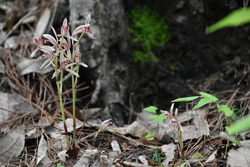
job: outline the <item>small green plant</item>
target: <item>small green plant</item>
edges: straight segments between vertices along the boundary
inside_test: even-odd
[[[165,44],[169,41],[170,37],[170,35],[169,28],[164,19],[165,18],[160,18],[160,16],[146,7],[140,8],[142,7],[136,6],[135,8],[130,11],[129,15],[131,19],[130,20],[130,32],[132,33],[132,37],[133,41],[137,42],[141,45],[142,49],[134,52],[134,56],[133,61],[135,62],[140,61],[146,64],[149,62],[154,61],[158,61],[158,59],[151,51],[153,47],[157,47]]]
[[[174,100],[171,102],[185,102],[192,101],[196,99],[200,98],[200,100],[193,108],[193,110],[200,108],[207,104],[212,103],[213,103],[213,102],[217,104],[218,112],[224,112],[224,114],[228,117],[230,116],[235,112],[226,105],[222,105],[218,103],[218,98],[210,94],[203,92],[199,92],[200,96],[196,96],[180,98]]]
[[[196,99],[201,98],[199,102],[193,107],[193,109],[197,109],[200,108],[209,103],[213,103],[213,102],[217,104],[218,112],[222,112],[221,111],[225,114],[226,117],[234,117],[234,110],[230,109],[227,105],[222,105],[218,103],[218,98],[210,94],[203,92],[199,92],[200,96],[196,96],[180,98],[174,100],[171,102],[186,102],[191,101]],[[250,123],[249,125],[250,119],[250,115],[247,116],[239,120],[234,124],[230,126],[226,126],[226,129],[229,134],[232,135],[243,132],[244,131],[250,129]]]
[[[178,70],[179,68],[176,62],[171,62],[170,60],[172,59],[168,60],[163,61],[169,66],[171,70]]]
[[[156,164],[160,167],[163,167],[162,162],[162,161],[166,159],[167,157],[166,158],[164,154],[159,152],[157,148],[156,148],[151,156],[151,158],[150,158],[152,162]]]
[[[174,103],[173,103],[170,108],[170,109],[169,113],[168,111],[161,110],[162,114],[158,115],[152,115],[151,118],[155,120],[158,124],[162,122],[166,119],[170,119],[170,122],[172,126],[176,131],[178,135],[178,140],[180,147],[180,156],[183,148],[183,144],[182,137],[183,129],[181,125],[178,122],[177,118],[176,118],[178,113],[178,109],[175,110],[175,117],[173,114],[174,107]],[[158,108],[154,106],[149,106],[151,107],[144,108],[143,110],[156,114],[156,111]],[[151,131],[145,136],[148,137],[153,136],[153,133],[155,136],[155,133]],[[153,138],[148,138],[151,139]]]

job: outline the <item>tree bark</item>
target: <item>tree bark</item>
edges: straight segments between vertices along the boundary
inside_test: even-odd
[[[97,38],[93,40],[86,37],[80,42],[80,49],[82,56],[82,61],[88,65],[95,84],[95,89],[91,99],[91,103],[103,104],[103,109],[102,119],[108,119],[112,115],[113,122],[119,126],[122,126],[124,122],[123,117],[124,104],[126,103],[127,95],[127,89],[126,85],[129,83],[130,79],[128,72],[129,68],[129,62],[132,56],[129,41],[131,41],[125,14],[121,0],[104,1],[100,0],[70,0],[70,22],[72,29],[73,29],[80,25],[85,23],[85,19],[88,14],[91,14],[91,19],[90,23],[91,27],[90,32]]]

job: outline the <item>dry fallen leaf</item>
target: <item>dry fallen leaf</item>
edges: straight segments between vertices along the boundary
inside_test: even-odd
[[[26,102],[22,99],[15,95],[10,93],[0,92],[0,105],[1,107],[0,112],[0,122],[3,122],[11,116],[11,115],[16,114],[22,114],[30,112],[35,111],[34,107]]]
[[[183,123],[181,122],[192,120],[188,123],[195,124],[193,125],[185,126],[183,127],[184,131],[182,135],[183,142],[184,141],[189,139],[198,138],[203,135],[209,135],[209,126],[205,118],[206,112],[205,110],[191,110],[180,114],[179,116],[178,114],[178,119],[179,123]]]
[[[162,152],[166,155],[164,156],[167,157],[162,163],[162,165],[167,166],[168,166],[170,162],[174,159],[175,153],[176,148],[177,150],[177,146],[175,144],[171,143],[166,145],[161,146],[161,148]]]
[[[140,139],[145,138],[145,135],[150,131],[148,130],[144,127],[144,126],[140,124],[136,121],[134,121],[131,125],[127,126],[125,130],[125,133],[122,134],[129,134],[139,137]]]
[[[146,111],[142,111],[142,112],[137,114],[138,116],[138,117],[137,121],[142,125],[149,131],[153,131],[156,132],[156,135],[160,135],[160,136],[157,136],[157,139],[161,140],[163,136],[163,135],[160,134],[164,134],[167,133],[171,136],[175,136],[175,132],[172,131],[173,128],[170,125],[168,129],[167,125],[169,124],[169,120],[167,119],[162,122],[158,124],[155,120],[151,118],[152,115],[156,115]]]
[[[40,68],[42,65],[46,60],[47,59],[40,58],[36,59],[32,59],[22,58],[18,64],[17,65],[17,71],[19,74],[20,75],[24,75],[29,73],[33,73],[33,72],[41,74],[45,74],[52,71],[54,68],[51,66],[49,66],[45,68],[40,69]]]
[[[68,132],[72,132],[73,130],[73,118],[67,118],[66,120],[66,124]],[[64,125],[62,121],[60,122],[55,124],[55,127],[62,130],[63,132],[64,130]],[[82,121],[76,120],[76,128],[80,128],[84,123]]]
[[[36,34],[40,35],[38,36],[42,36],[42,35],[45,31],[45,30],[47,27],[47,25],[50,19],[51,13],[50,9],[46,8],[45,8],[40,17],[35,29]]]
[[[0,162],[3,164],[7,163],[13,159],[17,158],[21,153],[23,151],[25,140],[25,136],[24,125],[20,126],[18,126],[12,131],[6,134],[5,136],[1,137],[0,138]]]
[[[232,166],[230,167],[245,167],[250,166],[250,147],[241,147],[236,150],[235,149],[231,149],[228,153],[227,164],[230,165]]]
[[[42,135],[40,140],[39,143],[38,147],[37,160],[37,164],[39,164],[39,163],[45,166],[46,164],[50,163],[50,161],[46,153],[48,148],[47,141],[45,140],[43,135]]]
[[[100,152],[96,149],[92,150],[85,150],[84,154],[83,154],[79,160],[74,166],[75,167],[89,167],[91,162],[96,156],[96,155]]]

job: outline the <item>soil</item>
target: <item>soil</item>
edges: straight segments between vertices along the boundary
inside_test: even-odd
[[[213,0],[203,1],[187,1],[183,0],[173,1],[166,1],[162,2],[146,0],[138,1],[124,1],[124,6],[127,11],[133,7],[137,3],[142,6],[146,6],[158,13],[165,18],[170,28],[171,36],[171,40],[165,45],[152,50],[161,61],[150,63],[145,67],[138,64],[141,68],[141,78],[135,78],[136,86],[136,90],[134,94],[134,104],[142,104],[143,107],[153,105],[162,109],[169,108],[171,101],[177,98],[189,96],[197,95],[197,91],[201,91],[213,94],[223,91],[234,90],[239,88],[241,92],[246,93],[249,91],[248,77],[249,77],[249,56],[250,52],[249,47],[250,32],[249,34],[250,24],[238,27],[221,29],[211,34],[205,34],[206,28],[224,17],[238,7],[243,6],[242,2],[231,1],[225,2]],[[175,63],[179,70],[172,70],[166,62]],[[223,94],[221,98],[227,95]]]

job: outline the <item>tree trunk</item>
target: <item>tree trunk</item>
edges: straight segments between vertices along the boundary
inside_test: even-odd
[[[72,29],[73,29],[80,25],[85,23],[85,19],[88,14],[91,14],[91,19],[90,23],[91,27],[90,32],[97,38],[93,40],[88,38],[87,35],[80,41],[80,49],[82,56],[82,61],[88,65],[90,70],[88,74],[92,76],[91,80],[93,80],[95,84],[95,89],[91,99],[91,103],[102,104],[103,109],[102,119],[107,119],[111,116],[115,125],[122,126],[124,122],[123,117],[123,108],[127,98],[126,87],[130,80],[128,73],[129,67],[129,62],[131,58],[131,51],[129,42],[130,40],[130,35],[124,11],[121,0],[104,1],[98,0],[70,0],[70,22]]]

